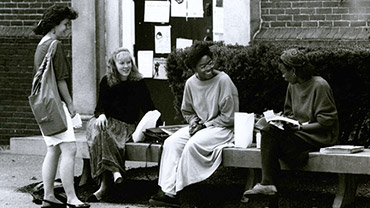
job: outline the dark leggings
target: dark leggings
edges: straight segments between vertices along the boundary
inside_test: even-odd
[[[288,166],[293,167],[298,167],[303,165],[307,163],[308,157],[308,153],[311,151],[315,151],[319,148],[305,141],[291,132],[279,129],[276,126],[269,125],[262,130],[261,147],[262,176],[261,185],[277,185],[277,179],[279,178],[280,168],[279,159],[285,162]]]

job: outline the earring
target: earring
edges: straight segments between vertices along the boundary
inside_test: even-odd
[[[56,32],[54,28],[53,33],[54,35]]]

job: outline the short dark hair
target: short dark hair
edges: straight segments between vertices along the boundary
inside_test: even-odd
[[[58,5],[54,5],[50,7],[49,7],[43,14],[42,18],[38,24],[33,30],[35,34],[40,35],[45,35],[53,28],[61,23],[64,19],[68,19],[73,20],[77,18],[78,17],[78,13],[73,8],[65,6]]]
[[[196,42],[190,49],[190,50],[187,55],[186,62],[187,63],[185,63],[188,68],[194,69],[199,60],[204,56],[207,55],[212,58],[212,54],[207,44],[203,42]]]
[[[290,48],[292,49],[285,50],[280,57],[280,64],[283,64],[289,71],[295,69],[295,74],[299,77],[306,79],[310,78],[314,73],[314,67],[311,63],[305,51],[300,49],[294,48]]]

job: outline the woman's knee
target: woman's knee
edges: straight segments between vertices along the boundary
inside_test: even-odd
[[[62,155],[64,155],[75,156],[77,151],[77,147],[75,142],[65,142],[60,144]]]
[[[54,156],[55,157],[60,155],[61,154],[61,150],[58,145],[54,146],[48,146],[47,149],[47,154],[51,156]]]

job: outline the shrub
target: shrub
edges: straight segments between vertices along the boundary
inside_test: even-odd
[[[338,110],[340,125],[340,144],[349,144],[370,145],[369,131],[370,125],[370,115],[369,108],[370,104],[369,91],[370,79],[369,75],[370,57],[370,50],[368,49],[354,46],[350,47],[326,47],[313,46],[301,48],[308,52],[308,56],[316,69],[316,74],[322,76],[332,87]],[[216,66],[222,71],[226,72],[231,78],[238,89],[241,112],[253,112],[259,114],[268,109],[272,109],[277,112],[281,111],[283,107],[287,84],[282,77],[277,67],[277,62],[282,51],[288,48],[300,46],[266,43],[268,44],[253,44],[249,46],[227,45],[221,42],[204,42],[201,44],[208,44],[214,56]],[[177,113],[177,116],[181,117],[181,113],[180,109],[181,105],[185,81],[194,73],[185,67],[186,54],[190,48],[174,50],[168,57],[167,64],[168,81],[175,98],[174,103],[174,107]]]

